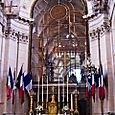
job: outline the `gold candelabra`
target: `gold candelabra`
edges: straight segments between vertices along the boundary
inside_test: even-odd
[[[30,98],[30,106],[29,115],[32,115],[33,113],[33,92],[32,90],[29,94]]]
[[[80,115],[78,109],[78,102],[77,104],[78,98],[78,94],[76,94],[75,97],[75,115]]]

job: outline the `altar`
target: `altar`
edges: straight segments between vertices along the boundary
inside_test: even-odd
[[[64,108],[68,108],[67,113],[66,111],[66,115],[75,114],[77,110],[78,111],[83,115],[86,115],[83,113],[88,113],[87,115],[89,114],[89,105],[86,100],[85,98],[85,94],[84,89],[85,89],[85,85],[79,84],[79,86],[75,84],[70,84],[70,82],[67,86],[67,84],[63,84],[59,83],[61,84],[48,84],[48,94],[47,91],[47,85],[43,84],[45,85],[40,85],[40,86],[39,90],[40,88],[39,98],[35,98],[36,100],[35,99],[34,103],[38,101],[37,99],[39,99],[39,106],[40,104],[43,108],[42,115],[55,115],[60,114],[58,115],[64,114]],[[38,88],[35,85],[33,86],[36,88]],[[84,111],[84,112],[82,111],[83,109]],[[38,90],[33,90],[36,91]],[[36,104],[35,107],[36,109]],[[77,96],[78,95],[80,96]],[[84,104],[85,103],[87,104]],[[84,106],[85,105],[87,106]]]

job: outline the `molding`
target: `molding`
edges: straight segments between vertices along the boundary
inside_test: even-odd
[[[19,36],[19,40],[20,43],[24,43],[24,44],[28,43],[29,38],[27,34],[26,36],[25,34],[18,31],[18,32],[14,30],[10,30],[10,31],[9,35],[4,38],[10,37],[8,38],[11,39],[15,41],[17,41],[18,39]]]
[[[102,23],[104,24],[99,26],[101,27],[97,27],[89,32],[89,36],[91,40],[96,40],[98,37],[98,31],[100,31],[100,36],[104,35],[106,32],[110,30],[110,24],[109,24],[105,22]]]
[[[100,15],[100,16],[95,18],[95,20],[92,20],[92,22],[90,22],[91,20],[89,21],[90,23],[89,24],[89,36],[91,40],[93,40],[97,39],[97,35],[98,37],[97,33],[98,29],[100,32],[100,36],[103,36],[105,33],[110,31],[110,26],[111,28],[110,21],[108,18],[108,15],[106,14],[102,14],[104,15]]]

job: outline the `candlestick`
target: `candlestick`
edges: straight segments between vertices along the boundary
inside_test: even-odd
[[[77,104],[78,99],[76,98],[78,98],[78,94],[75,94],[75,115],[79,115],[78,106],[78,102]]]
[[[30,106],[29,115],[31,115],[33,112],[33,107],[32,109],[33,105],[33,93],[32,90],[29,94],[30,98]]]

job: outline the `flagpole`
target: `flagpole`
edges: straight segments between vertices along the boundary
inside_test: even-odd
[[[98,52],[99,58],[99,70],[101,74],[101,69],[102,65],[101,60],[101,54],[100,41],[100,31],[102,30],[97,29],[98,39],[98,50],[99,54]],[[103,106],[103,99],[101,99],[101,115],[104,115]]]
[[[16,62],[16,76],[17,78],[18,68],[18,64],[19,52],[19,31],[17,34],[17,49],[16,53],[17,51]]]
[[[18,70],[18,64],[19,52],[19,31],[17,34],[17,49],[16,53],[17,51],[16,58],[16,74],[15,72],[16,75],[16,79],[18,75],[17,76]],[[16,114],[16,102],[14,100],[14,115]],[[16,100],[15,96],[14,99]]]
[[[12,103],[14,103],[14,115],[15,115],[16,104],[15,103],[15,87],[16,77],[15,79],[16,75],[16,69],[14,67],[14,76],[13,89],[13,95],[12,93],[13,97],[11,98],[13,98],[12,102],[13,101]]]

